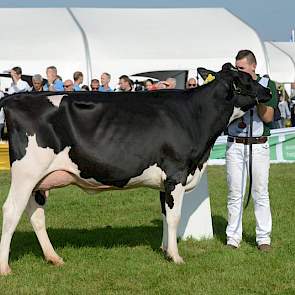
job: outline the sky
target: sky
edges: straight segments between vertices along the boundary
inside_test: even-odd
[[[106,0],[102,1],[96,0],[75,0],[71,1],[67,0],[37,0],[23,1],[17,0],[0,0],[0,8],[27,7],[25,8],[34,7],[100,7],[104,8],[108,7],[125,8],[175,8],[222,7],[227,9],[246,23],[256,30],[258,34],[263,41],[289,41],[291,36],[291,30],[295,28],[295,0],[207,0],[149,0],[145,1],[135,0],[126,0],[122,1],[116,0]]]

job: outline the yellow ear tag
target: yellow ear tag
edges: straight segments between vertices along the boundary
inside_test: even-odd
[[[205,79],[204,84],[206,84],[214,80],[215,78],[216,77],[211,74],[208,74],[207,78]]]

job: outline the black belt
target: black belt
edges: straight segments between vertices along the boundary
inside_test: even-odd
[[[227,141],[230,142],[241,143],[246,145],[253,144],[262,144],[266,142],[267,142],[268,138],[266,136],[256,137],[236,137],[228,136],[228,137]]]

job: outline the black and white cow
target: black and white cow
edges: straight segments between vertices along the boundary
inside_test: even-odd
[[[60,265],[64,262],[55,252],[46,232],[44,208],[35,198],[36,191],[41,196],[48,190],[70,184],[75,184],[86,190],[100,191],[110,189],[124,189],[144,186],[158,189],[160,193],[164,222],[162,248],[175,263],[183,262],[178,252],[176,236],[184,192],[193,189],[198,183],[205,168],[211,148],[218,136],[231,121],[243,115],[244,111],[255,105],[259,101],[265,101],[270,98],[270,91],[251,79],[250,75],[236,70],[230,64],[226,64],[221,71],[215,73],[202,68],[198,71],[204,76],[211,72],[217,77],[213,82],[195,89],[183,90],[166,90],[146,92],[116,93],[84,92],[62,93],[25,93],[8,96],[1,101],[0,106],[4,108],[9,136],[9,150],[11,165],[11,187],[6,201],[3,207],[3,224],[0,248],[0,274],[8,274],[10,270],[8,262],[11,239],[22,213],[26,209],[46,259],[56,265]]]

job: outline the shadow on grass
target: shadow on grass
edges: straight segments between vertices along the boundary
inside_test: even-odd
[[[212,218],[213,230],[214,236],[224,244],[226,243],[226,231],[227,221],[223,216],[217,215],[213,215]]]
[[[160,251],[159,248],[161,243],[162,233],[161,220],[152,222],[158,226],[113,227],[109,226],[101,228],[86,229],[56,228],[48,228],[47,231],[50,239],[54,248],[63,248],[67,246],[79,248],[88,247],[95,247],[110,248],[126,246],[127,247],[134,247],[142,245],[148,245],[155,251]],[[37,256],[43,255],[37,239],[33,231],[16,231],[11,244],[11,260],[16,260],[28,253],[32,253]]]
[[[226,231],[227,221],[223,216],[215,215],[212,217],[213,228],[214,234],[218,240],[219,240],[224,244],[226,244]],[[244,231],[243,234],[243,241],[250,245],[251,246],[256,247],[256,240],[254,235],[252,234],[248,234],[248,233]]]

